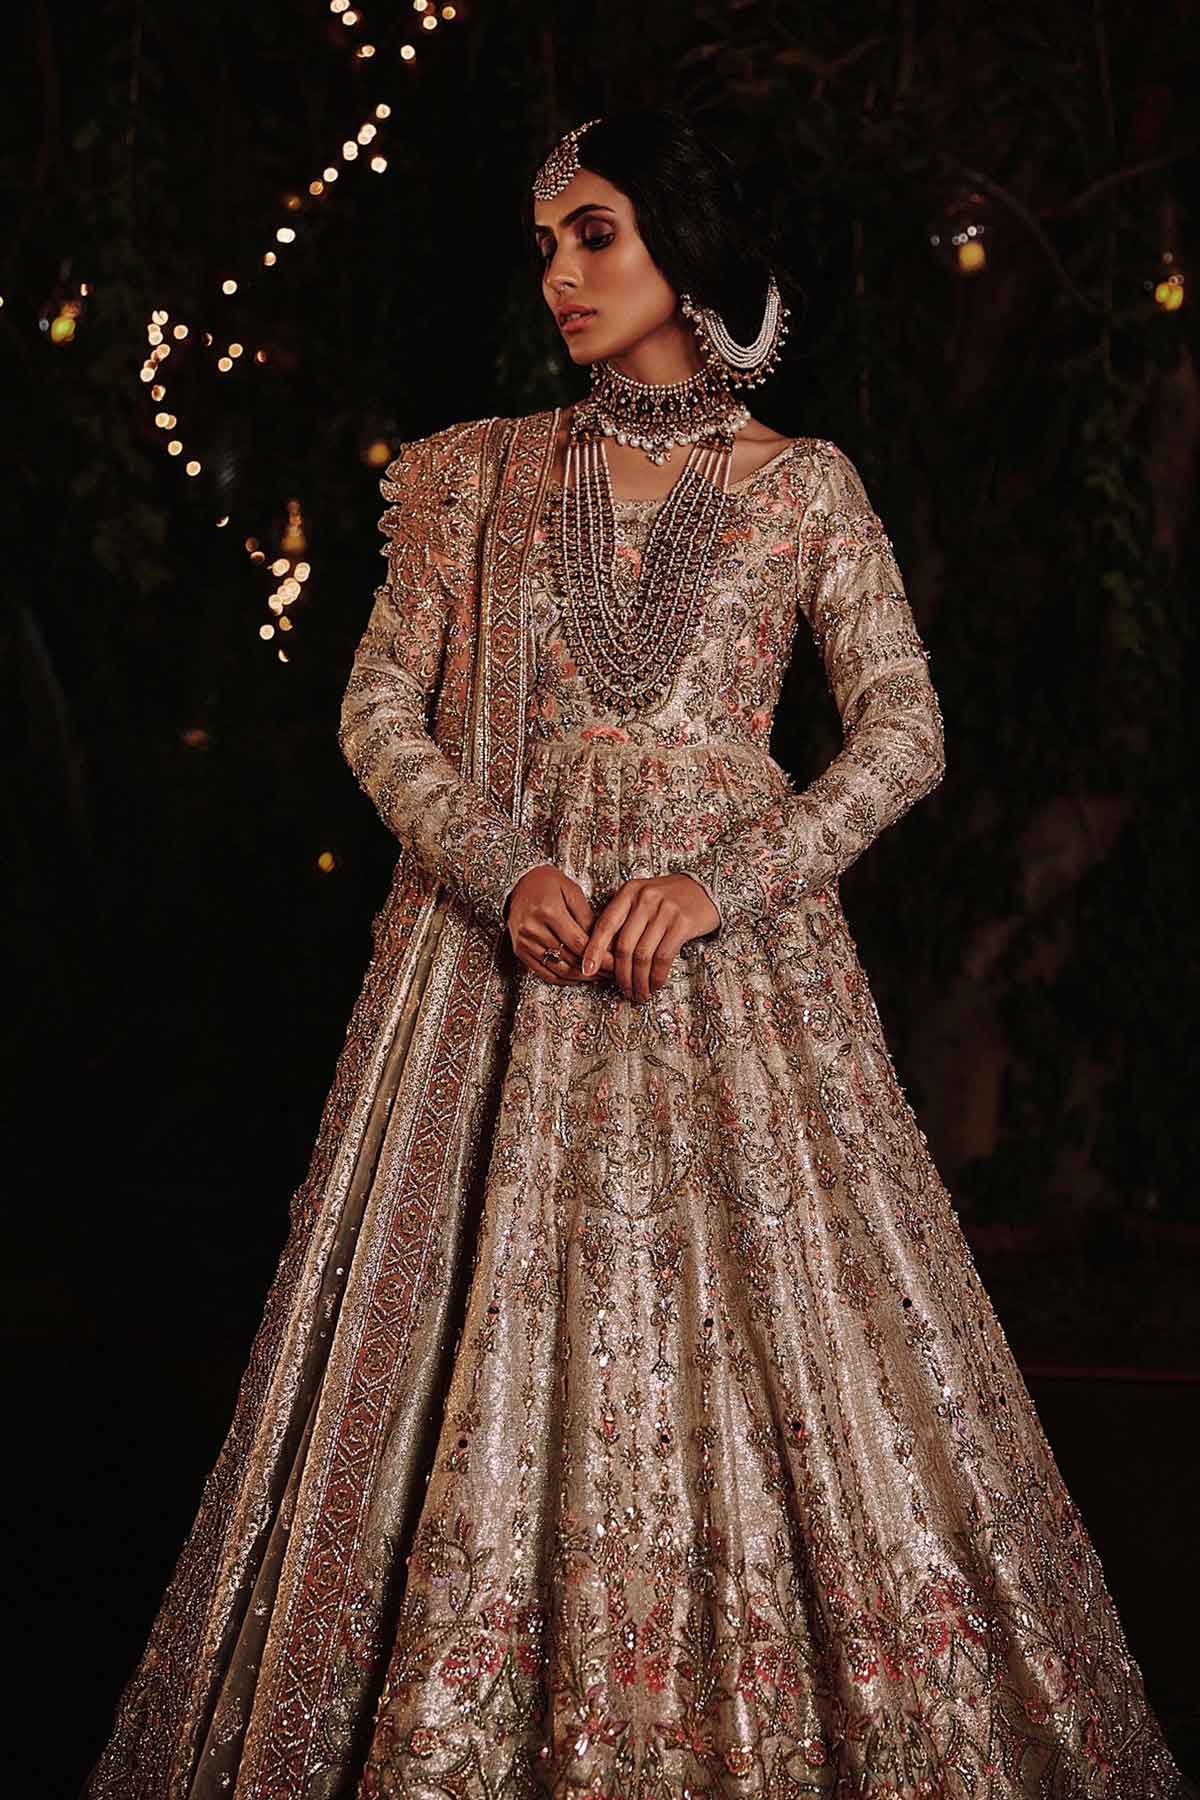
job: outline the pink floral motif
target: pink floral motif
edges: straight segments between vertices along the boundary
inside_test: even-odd
[[[494,1675],[502,1665],[504,1659],[502,1647],[484,1634],[480,1634],[449,1654],[441,1662],[439,1672],[447,1686],[473,1686],[484,1676]]]
[[[580,731],[580,736],[586,741],[600,740],[618,743],[625,743],[630,741],[630,733],[615,725],[599,723],[585,727]]]
[[[628,1730],[628,1722],[610,1709],[605,1683],[595,1681],[587,1688],[585,1697],[577,1705],[570,1727],[569,1755],[576,1760],[583,1758],[594,1743],[611,1745],[619,1742]]]

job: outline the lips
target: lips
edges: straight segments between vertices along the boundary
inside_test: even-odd
[[[595,315],[594,309],[573,309],[568,313],[559,316],[560,329],[567,330],[583,325]]]

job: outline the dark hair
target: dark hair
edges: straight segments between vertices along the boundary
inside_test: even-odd
[[[585,132],[577,145],[580,164],[618,187],[631,200],[638,230],[653,260],[675,293],[689,292],[699,305],[715,307],[737,342],[751,342],[758,332],[766,299],[769,271],[773,270],[785,302],[797,315],[803,310],[807,295],[777,255],[774,242],[756,209],[750,206],[732,159],[698,133],[682,114],[668,109],[629,109],[607,114]],[[527,193],[553,144],[545,149],[526,186]],[[543,257],[533,244],[534,260],[540,270]],[[528,211],[523,226],[529,240]]]

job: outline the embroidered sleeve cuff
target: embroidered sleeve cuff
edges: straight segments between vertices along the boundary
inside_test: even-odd
[[[506,926],[508,903],[515,888],[524,875],[533,869],[545,865],[552,865],[552,858],[537,846],[527,833],[519,832],[514,841],[513,852],[507,884],[499,897],[500,923]]]
[[[795,904],[801,897],[802,881],[795,877],[796,892],[785,901],[783,895],[767,895],[750,854],[750,846],[736,842],[736,836],[714,843],[699,869],[689,869],[689,874],[703,889],[720,915],[720,922],[699,941],[705,942],[751,925],[760,925],[779,904]]]
[[[695,941],[704,942],[720,937],[725,924],[724,913],[717,887],[715,876],[707,869],[690,869],[686,871],[692,880],[703,890],[718,912],[718,923],[707,932],[699,934]]]

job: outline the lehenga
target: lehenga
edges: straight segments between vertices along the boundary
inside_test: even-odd
[[[296,1391],[256,1440],[287,1478],[259,1485],[254,1558],[208,1551],[205,1578],[178,1576],[88,1795],[283,1800],[496,1800],[548,1794],[622,1800],[827,1796],[1168,1800],[1194,1792],[1169,1756],[1104,1580],[894,1067],[840,901],[837,878],[871,840],[942,778],[943,721],[890,543],[851,461],[828,440],[799,439],[736,487],[739,507],[666,701],[619,720],[596,705],[573,658],[548,535],[557,492],[544,485],[524,569],[531,668],[520,819],[481,819],[423,736],[426,696],[465,667],[462,646],[429,626],[450,539],[420,548],[403,460],[387,471],[389,570],[347,688],[341,743],[357,775],[458,923],[472,909],[501,933],[504,900],[525,869],[550,860],[581,884],[597,908],[628,878],[687,869],[715,899],[720,927],[684,947],[665,986],[638,1005],[609,981],[551,986],[511,958],[511,1010],[488,1026],[452,1164],[478,1166],[449,1239],[411,1233],[396,1252],[397,1196],[440,1169],[423,1138],[396,1137],[398,1056],[411,1066],[420,1030],[450,1031],[433,982],[393,1025],[361,1100],[360,1193],[310,1283],[323,1349],[276,1348],[269,1378]],[[799,792],[766,747],[796,628],[823,655],[846,746],[824,775]],[[617,582],[630,592],[660,500],[617,500]],[[190,1605],[220,1620],[188,1652],[216,1672],[163,1722]],[[402,1286],[426,1322],[404,1350],[371,1326]],[[399,979],[378,945],[367,984]],[[406,970],[428,941],[414,927],[402,946]],[[461,448],[462,427],[422,443]]]

